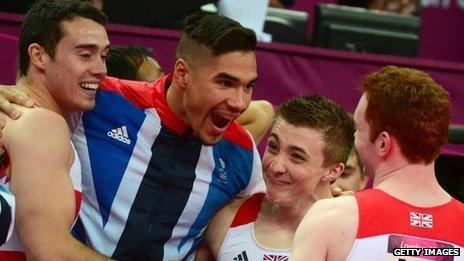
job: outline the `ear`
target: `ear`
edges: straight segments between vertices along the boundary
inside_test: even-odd
[[[40,45],[36,43],[33,43],[29,45],[28,49],[28,53],[30,58],[30,62],[35,66],[40,69],[43,70],[45,69],[45,64],[47,60],[49,57],[47,53],[45,51]]]
[[[392,147],[392,138],[393,138],[388,132],[384,131],[382,131],[377,137],[377,138],[375,142],[377,152],[379,156],[383,158],[387,156],[391,151]]]
[[[176,60],[174,68],[173,77],[178,86],[182,88],[186,88],[188,84],[188,79],[189,75],[192,71],[192,70],[188,64],[184,59],[181,58]]]
[[[324,175],[323,180],[325,181],[332,182],[336,180],[343,172],[345,168],[345,165],[342,163],[336,163],[338,164],[334,164],[329,167],[327,172]]]

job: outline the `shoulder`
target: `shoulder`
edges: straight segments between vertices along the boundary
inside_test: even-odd
[[[355,196],[338,196],[340,197],[323,199],[316,202],[310,209],[310,211],[317,212],[322,211],[321,214],[330,215],[332,215],[337,214],[341,212],[352,211],[356,211],[357,209],[357,205]]]
[[[239,208],[243,204],[246,199],[235,199],[231,201],[218,212],[214,216],[209,224],[205,234],[205,241],[213,256],[215,257],[218,255],[230,226]]]
[[[344,228],[347,223],[351,223],[353,218],[358,215],[358,209],[356,199],[354,196],[341,196],[336,198],[324,199],[317,201],[309,210],[306,215],[308,219],[307,222],[315,223],[319,226],[333,227],[337,227]]]
[[[164,99],[164,89],[166,81],[166,77],[161,78],[154,82],[148,82],[125,80],[107,76],[103,78],[100,87],[99,91],[107,92],[116,93],[122,96],[128,101],[141,108],[146,108],[153,107],[158,99]]]
[[[7,117],[6,118],[5,132],[10,129],[14,129],[27,127],[32,128],[49,129],[50,131],[57,130],[67,130],[67,124],[64,118],[60,115],[50,110],[38,107],[32,108],[27,108],[20,106],[14,105],[21,113],[21,118],[14,120]],[[30,129],[24,129],[24,131],[29,131],[30,134]]]
[[[218,229],[222,227],[226,227],[228,228],[231,224],[238,210],[243,204],[247,199],[233,199],[231,201],[215,214],[209,226],[213,229]]]
[[[318,231],[322,234],[333,235],[338,233],[343,234],[345,229],[348,229],[351,225],[356,225],[357,221],[358,212],[356,200],[355,196],[340,196],[342,197],[327,199],[323,199],[316,202],[309,210],[301,223],[301,226],[306,226],[312,231]],[[328,229],[334,233],[326,234],[327,229]]]
[[[41,139],[47,139],[42,142],[54,142],[58,140],[69,140],[69,128],[64,118],[60,115],[50,110],[42,108],[28,108],[17,106],[17,107],[21,112],[21,118],[14,120],[6,117],[2,140],[5,146],[17,144],[20,145],[22,142],[27,143],[33,141],[38,144]]]
[[[292,252],[293,257],[297,260],[305,260],[309,259],[314,260],[324,259],[339,260],[345,259],[352,243],[356,236],[357,226],[357,206],[355,196],[342,196],[337,198],[319,200],[308,211],[299,226],[295,234]]]

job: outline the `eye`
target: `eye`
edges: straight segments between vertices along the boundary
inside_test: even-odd
[[[88,59],[92,57],[92,54],[88,53],[84,53],[80,54],[81,57],[85,59]]]
[[[232,87],[233,85],[234,84],[230,81],[226,80],[222,80],[218,82],[220,83],[218,84],[222,84],[220,85],[227,87]]]
[[[277,144],[276,144],[273,142],[268,142],[267,147],[267,151],[273,154],[274,154],[278,151],[278,147]]]
[[[253,83],[246,85],[244,89],[247,91],[249,91],[253,90],[254,86],[255,88],[256,83],[253,82]]]
[[[107,56],[108,55],[101,55],[101,59],[105,62],[106,62]]]
[[[305,157],[298,153],[294,153],[290,156],[292,156],[292,160],[295,162],[304,162],[306,161]]]

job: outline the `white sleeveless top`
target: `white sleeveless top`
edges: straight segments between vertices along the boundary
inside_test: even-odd
[[[238,210],[230,227],[225,237],[222,245],[217,257],[217,260],[238,260],[242,261],[267,260],[281,260],[285,261],[289,260],[290,254],[290,249],[276,249],[263,246],[256,240],[254,233],[254,223],[261,206],[264,195],[263,192],[252,196],[246,200]]]

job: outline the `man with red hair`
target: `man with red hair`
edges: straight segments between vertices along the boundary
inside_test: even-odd
[[[363,94],[356,109],[354,117],[357,127],[355,135],[355,146],[365,165],[366,174],[374,179],[374,189],[361,192],[356,195],[318,201],[308,212],[297,230],[294,240],[292,251],[292,260],[383,260],[420,254],[437,253],[424,248],[446,248],[446,254],[457,255],[464,252],[464,205],[451,197],[446,191],[441,188],[435,177],[434,162],[440,152],[440,147],[446,143],[450,116],[450,103],[448,93],[425,73],[417,70],[388,66],[366,77],[361,87]],[[414,247],[418,250],[400,251],[407,247]]]

